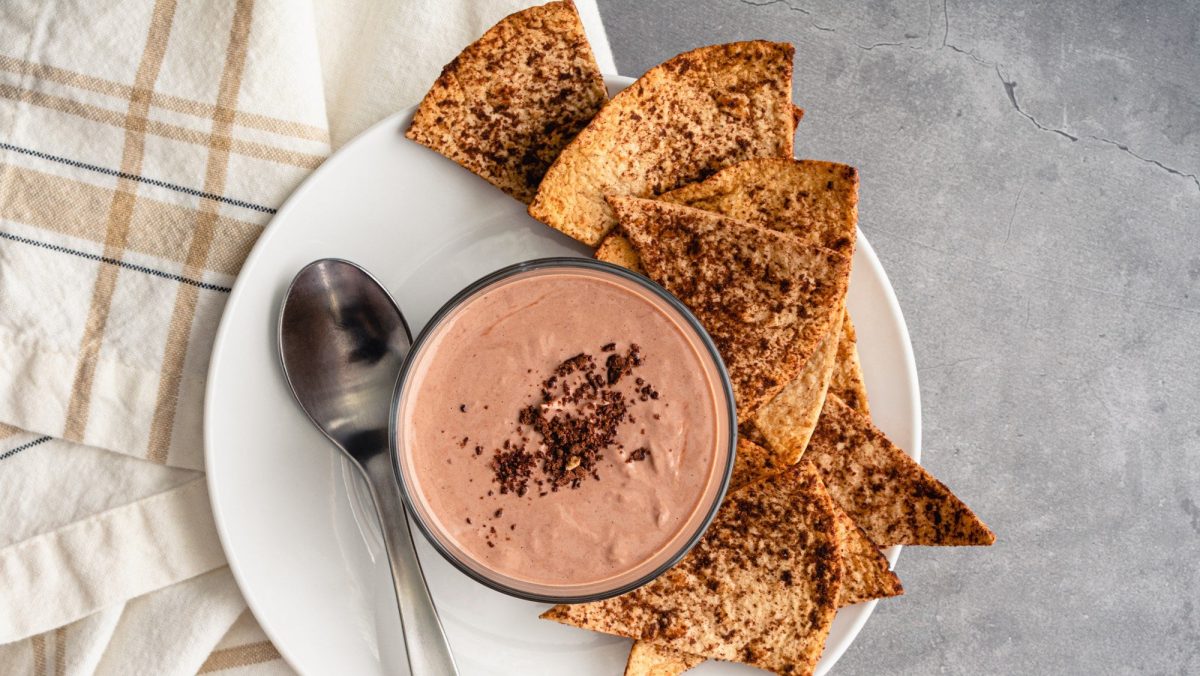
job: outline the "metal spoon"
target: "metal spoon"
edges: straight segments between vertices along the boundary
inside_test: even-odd
[[[367,479],[382,529],[398,603],[409,667],[414,676],[457,674],[457,670],[420,567],[393,468],[389,440],[390,409],[396,380],[411,344],[411,334],[399,309],[385,289],[367,272],[351,262],[335,259],[322,259],[306,265],[294,278],[281,308],[279,326],[279,350],[286,380],[305,414],[354,463]]]

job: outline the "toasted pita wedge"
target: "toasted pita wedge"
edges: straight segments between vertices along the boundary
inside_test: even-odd
[[[904,594],[902,584],[879,549],[845,512],[838,507],[834,509],[837,522],[839,546],[843,565],[843,582],[839,589],[838,606],[842,607],[874,599],[892,597]]]
[[[812,674],[834,616],[841,571],[834,506],[810,462],[801,464],[731,494],[698,544],[679,564],[640,589],[615,598],[579,605],[558,605],[542,614],[543,618],[596,631],[652,641],[661,646],[710,658],[738,661],[779,673]]]
[[[705,657],[679,651],[646,641],[635,641],[631,649],[624,672],[625,676],[677,676],[706,661]]]
[[[543,176],[564,147],[587,125],[607,99],[606,89],[573,3],[568,1],[536,6],[511,15],[500,21],[447,65],[417,109],[406,136],[450,158],[523,202],[530,203]]]
[[[835,252],[804,244],[796,238],[705,211],[654,200],[611,196],[610,200],[625,232],[649,276],[670,291],[694,312],[716,343],[728,369],[738,407],[739,422],[753,418],[756,411],[796,377],[840,315],[849,273],[849,258]]]
[[[795,235],[809,243],[831,249],[847,255],[852,255],[857,235],[858,172],[854,167],[831,162],[772,158],[758,158],[741,162],[723,169],[705,180],[659,195],[657,199],[715,212]]]
[[[721,168],[751,157],[792,157],[794,125],[791,99],[793,46],[783,43],[749,41],[705,47],[681,54],[650,70],[615,97],[564,150],[547,173],[528,211],[534,218],[594,247],[617,222],[604,196],[608,194],[651,196],[703,178]]]
[[[838,345],[836,362],[828,389],[829,393],[835,394],[850,407],[865,417],[870,417],[867,393],[861,369],[856,343],[856,332],[848,311],[843,318],[842,329]]]
[[[834,394],[826,397],[821,418],[806,455],[818,468],[829,491],[839,505],[867,534],[879,547],[894,545],[991,545],[996,540],[993,532],[960,500],[944,485],[897,447],[865,417],[853,410]]]

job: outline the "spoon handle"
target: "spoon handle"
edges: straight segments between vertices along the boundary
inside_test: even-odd
[[[454,675],[458,673],[449,645],[424,579],[413,541],[405,508],[401,500],[388,453],[377,453],[365,462],[365,472],[370,483],[383,533],[400,613],[409,668],[412,676],[431,676]]]

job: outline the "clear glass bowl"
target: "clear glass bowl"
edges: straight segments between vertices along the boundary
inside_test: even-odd
[[[697,542],[713,518],[724,497],[734,462],[736,443],[736,409],[728,375],[716,347],[696,318],[669,292],[643,276],[614,265],[586,258],[544,258],[512,265],[485,276],[458,293],[436,313],[413,343],[394,393],[390,434],[393,462],[406,507],[427,539],[450,563],[475,580],[491,588],[523,599],[557,603],[579,603],[615,596],[644,585],[678,562]],[[412,404],[411,394],[419,387],[418,374],[426,349],[464,306],[480,296],[504,284],[540,275],[559,274],[563,272],[596,277],[634,289],[684,328],[714,385],[716,403],[714,419],[715,439],[712,471],[692,513],[680,529],[649,559],[600,581],[569,584],[551,584],[523,579],[492,569],[474,558],[451,537],[420,494],[418,479],[400,422],[406,419],[406,407]]]

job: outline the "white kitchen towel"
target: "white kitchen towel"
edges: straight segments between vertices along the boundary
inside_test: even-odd
[[[285,197],[334,149],[377,119],[416,102],[446,62],[502,16],[534,3],[515,0],[11,0],[0,3],[0,640],[0,674],[288,672],[248,612],[225,565],[208,508],[200,435],[203,389],[212,339],[228,293],[247,253]],[[616,71],[594,0],[577,1],[602,70]]]

